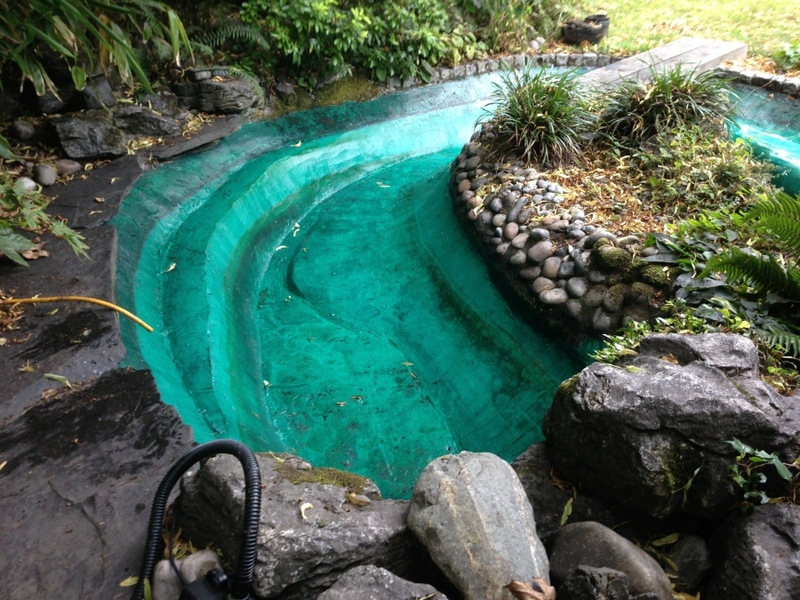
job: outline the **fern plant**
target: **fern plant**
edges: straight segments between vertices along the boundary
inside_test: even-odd
[[[800,267],[797,260],[800,255],[800,197],[793,197],[783,193],[778,193],[771,197],[764,197],[747,212],[744,218],[755,221],[760,239],[754,240],[758,245],[773,250],[761,252],[751,249],[744,250],[736,247],[731,247],[710,258],[701,277],[716,273],[726,274],[729,282],[745,286],[756,296],[767,299],[770,306],[775,308],[774,312],[782,312],[781,318],[770,319],[764,333],[767,340],[771,345],[779,345],[788,353],[800,357],[800,329],[797,322],[796,310],[785,310],[787,306],[794,307],[800,300]]]

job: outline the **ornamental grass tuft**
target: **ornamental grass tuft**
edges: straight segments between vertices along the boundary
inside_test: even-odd
[[[604,102],[606,106],[599,118],[598,130],[608,141],[628,147],[634,147],[654,136],[668,132],[676,128],[696,125],[703,127],[721,127],[731,115],[733,106],[732,95],[725,82],[712,72],[698,73],[678,65],[673,69],[663,73],[651,71],[651,81],[627,80],[609,93]]]
[[[581,152],[583,134],[589,131],[594,119],[586,103],[579,94],[577,79],[572,72],[555,72],[527,67],[518,72],[508,71],[502,73],[500,83],[495,84],[487,113],[479,121],[493,124],[492,154],[502,158],[512,154],[543,167],[563,166],[574,161]]]

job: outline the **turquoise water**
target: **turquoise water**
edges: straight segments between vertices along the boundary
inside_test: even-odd
[[[176,407],[199,441],[222,437],[235,437],[257,450],[291,451],[318,465],[347,469],[373,478],[387,497],[408,497],[416,477],[432,458],[461,450],[490,451],[511,460],[541,437],[540,423],[558,385],[583,365],[573,350],[536,332],[512,313],[491,282],[484,265],[453,216],[447,189],[450,163],[471,134],[493,80],[488,76],[377,99],[370,103],[333,108],[246,127],[213,150],[165,165],[142,180],[126,200],[116,221],[120,238],[119,299],[157,329],[153,334],[123,326],[130,364],[151,367],[164,400]]]
[[[371,102],[292,114],[277,121],[249,125],[206,152],[183,157],[145,176],[127,197],[115,222],[119,233],[118,300],[156,328],[151,335],[123,320],[128,365],[151,368],[164,400],[175,406],[199,442],[233,436],[256,450],[290,451],[322,466],[347,469],[373,478],[387,497],[408,497],[416,477],[432,458],[461,450],[490,451],[510,460],[541,438],[540,423],[558,385],[584,365],[573,350],[533,329],[512,314],[453,215],[447,191],[450,164],[470,135],[495,78],[487,76],[378,98]],[[781,183],[789,189],[800,180],[800,127],[789,108],[764,94],[743,94],[739,131],[790,173]]]
[[[776,183],[792,194],[800,194],[800,102],[785,95],[741,85],[735,88],[738,96],[737,109],[739,115],[733,128],[734,134],[748,141],[756,153],[766,157],[777,165],[780,170],[776,177]]]

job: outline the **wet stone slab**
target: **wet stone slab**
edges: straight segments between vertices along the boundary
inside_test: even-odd
[[[191,430],[182,424],[173,408],[162,403],[149,371],[116,370],[73,391],[66,390],[32,407],[0,428],[0,519],[6,542],[0,546],[0,561],[5,567],[0,583],[0,597],[9,600],[36,598],[40,600],[70,598],[105,599],[129,597],[130,588],[119,588],[120,581],[138,572],[144,547],[149,512],[158,483],[175,461],[192,447]]]

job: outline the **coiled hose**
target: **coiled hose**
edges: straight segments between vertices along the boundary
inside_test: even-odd
[[[243,534],[236,568],[231,586],[231,597],[246,600],[249,596],[256,555],[256,543],[261,503],[261,484],[260,471],[254,453],[248,448],[236,440],[224,439],[214,441],[198,446],[177,461],[162,480],[156,493],[149,521],[147,543],[138,581],[132,596],[133,600],[140,600],[144,598],[145,580],[150,579],[161,550],[161,531],[169,495],[172,489],[186,471],[199,461],[217,454],[230,454],[236,457],[242,465],[244,472],[246,489],[243,525]]]

